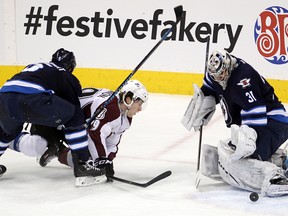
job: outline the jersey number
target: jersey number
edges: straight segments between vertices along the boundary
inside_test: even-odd
[[[250,92],[246,92],[245,94],[248,98],[248,102],[251,103],[255,102],[256,101],[257,101],[252,91],[248,91]]]
[[[28,66],[23,70],[21,71],[24,72],[34,72],[38,70],[43,68],[43,64],[39,63],[37,64],[32,64]]]

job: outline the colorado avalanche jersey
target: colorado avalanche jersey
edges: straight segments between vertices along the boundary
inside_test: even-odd
[[[45,63],[31,64],[26,67],[19,73],[15,75],[3,85],[3,86],[0,90],[0,92],[15,92],[25,94],[37,94],[41,93],[50,94],[54,94],[76,105],[80,106],[79,99],[82,89],[78,79],[74,75],[62,68],[51,62],[49,63]]]
[[[89,136],[89,150],[91,155],[94,160],[100,157],[104,157],[110,159],[108,160],[113,160],[116,156],[118,149],[118,145],[120,142],[123,133],[131,126],[132,118],[127,117],[120,109],[118,101],[120,99],[116,96],[111,101],[100,113],[93,122],[88,132]],[[105,89],[85,88],[87,89],[83,89],[80,99],[81,106],[84,112],[85,116],[87,120],[91,117],[98,107],[102,105],[110,96],[113,92],[109,90]]]
[[[216,98],[216,102],[220,104],[224,117],[227,126],[230,127],[231,124],[235,124],[239,125],[244,124],[250,126],[265,126],[269,118],[282,122],[288,123],[288,116],[284,107],[274,93],[273,87],[250,65],[241,59],[236,57],[238,66],[233,70],[229,79],[225,91],[217,82],[213,80],[207,72],[205,73],[204,82],[201,88],[205,96],[212,95]]]

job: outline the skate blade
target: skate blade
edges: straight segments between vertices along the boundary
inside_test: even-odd
[[[106,179],[106,175],[100,175],[102,176],[91,177],[93,176],[77,177],[76,176],[75,186],[78,187],[84,187],[96,184],[100,184],[101,183],[106,182],[107,178]]]

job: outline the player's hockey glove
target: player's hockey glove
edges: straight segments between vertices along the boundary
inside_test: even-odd
[[[95,160],[95,165],[99,168],[104,168],[106,170],[106,174],[107,178],[114,176],[115,172],[114,171],[113,161],[112,161],[107,158],[99,158]]]

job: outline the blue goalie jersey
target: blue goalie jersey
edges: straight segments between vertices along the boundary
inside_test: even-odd
[[[288,115],[284,107],[274,93],[273,87],[251,66],[240,58],[233,56],[237,61],[238,66],[233,70],[229,79],[225,91],[217,82],[213,80],[207,72],[205,72],[204,82],[201,88],[205,96],[212,95],[216,98],[216,102],[220,104],[227,127],[229,127],[233,124],[241,125],[244,124],[252,127],[255,126],[266,126],[269,118],[273,119],[280,122],[288,123]]]

